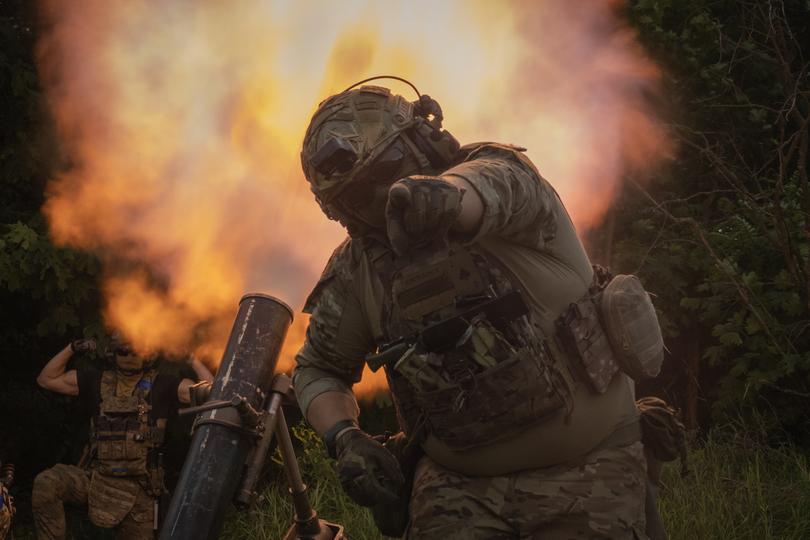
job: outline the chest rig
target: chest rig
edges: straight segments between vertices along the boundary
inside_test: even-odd
[[[120,477],[153,476],[160,469],[158,449],[163,444],[167,419],[152,420],[150,413],[152,409],[151,392],[156,373],[153,369],[146,372],[129,395],[119,395],[117,391],[118,375],[114,370],[107,370],[102,373],[100,389],[101,401],[98,415],[91,420],[91,435],[97,461],[97,469],[101,474]]]
[[[501,262],[478,247],[454,244],[444,249],[415,255],[405,260],[395,260],[391,254],[376,257],[375,266],[385,291],[380,320],[386,343],[379,344],[380,355],[399,346],[397,358],[384,363],[400,421],[409,435],[419,438],[429,432],[456,451],[472,448],[506,438],[570,405],[570,392],[551,358],[540,330],[533,324],[520,296],[518,282]]]

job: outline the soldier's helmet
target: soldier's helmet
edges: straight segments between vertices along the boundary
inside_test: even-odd
[[[447,132],[441,129],[442,113],[438,104],[427,95],[420,95],[414,103],[381,86],[360,86],[334,95],[321,102],[313,116],[304,138],[301,158],[303,171],[318,202],[328,217],[339,220],[346,225],[346,208],[340,204],[340,197],[347,189],[373,182],[392,182],[409,174],[426,173],[444,168],[453,160],[459,148],[458,142]]]

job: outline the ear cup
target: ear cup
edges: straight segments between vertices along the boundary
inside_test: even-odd
[[[444,130],[434,130],[426,123],[422,123],[411,130],[411,139],[418,149],[426,156],[432,167],[439,169],[447,167],[456,161],[460,145],[456,139],[448,132]]]

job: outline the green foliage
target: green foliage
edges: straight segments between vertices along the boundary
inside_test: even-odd
[[[654,294],[675,363],[686,366],[691,345],[696,343],[703,361],[700,371],[688,377],[700,377],[702,397],[711,403],[716,421],[747,411],[772,412],[793,435],[804,438],[810,435],[810,422],[805,405],[810,393],[810,240],[807,234],[810,211],[810,183],[807,172],[810,107],[810,69],[810,4],[795,1],[749,2],[706,0],[687,1],[635,0],[627,9],[649,51],[664,66],[672,136],[680,148],[676,161],[648,187],[627,189],[616,211],[614,269],[639,272]]]
[[[23,292],[30,302],[40,302],[49,305],[49,310],[35,328],[37,336],[65,335],[68,330],[75,331],[83,326],[79,313],[81,306],[94,298],[96,293],[95,278],[99,272],[98,261],[87,255],[70,249],[55,247],[44,234],[25,224],[19,222],[0,228],[0,287],[4,292],[18,295]]]
[[[0,455],[0,460],[14,462],[17,468],[17,481],[14,489],[18,510],[16,521],[22,524],[30,520],[30,485],[36,473],[58,461],[74,462],[86,438],[86,422],[74,400],[38,389],[35,377],[46,361],[69,342],[85,333],[97,333],[100,326],[98,280],[99,264],[92,256],[55,245],[48,238],[46,221],[40,213],[46,182],[59,166],[56,144],[40,87],[34,60],[36,17],[34,3],[11,0],[0,4],[0,161],[0,332]]]

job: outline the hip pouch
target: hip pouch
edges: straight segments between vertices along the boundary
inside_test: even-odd
[[[619,275],[613,278],[605,268],[594,266],[594,282],[586,294],[566,310],[556,321],[556,336],[561,345],[574,359],[574,371],[579,374],[579,379],[585,382],[593,393],[604,393],[615,374],[620,370],[636,381],[657,376],[663,360],[663,341],[655,310],[649,297],[637,277],[629,275]]]
[[[653,459],[658,462],[670,462],[680,457],[682,476],[688,475],[686,431],[684,425],[678,418],[678,412],[663,400],[653,396],[642,398],[636,401],[636,406],[640,414],[640,420],[642,435],[642,440],[648,460]]]
[[[663,361],[664,346],[660,327],[655,310],[649,295],[644,289],[639,279],[633,275],[616,275],[602,291],[599,305],[606,332],[622,371],[635,380],[657,377]]]

